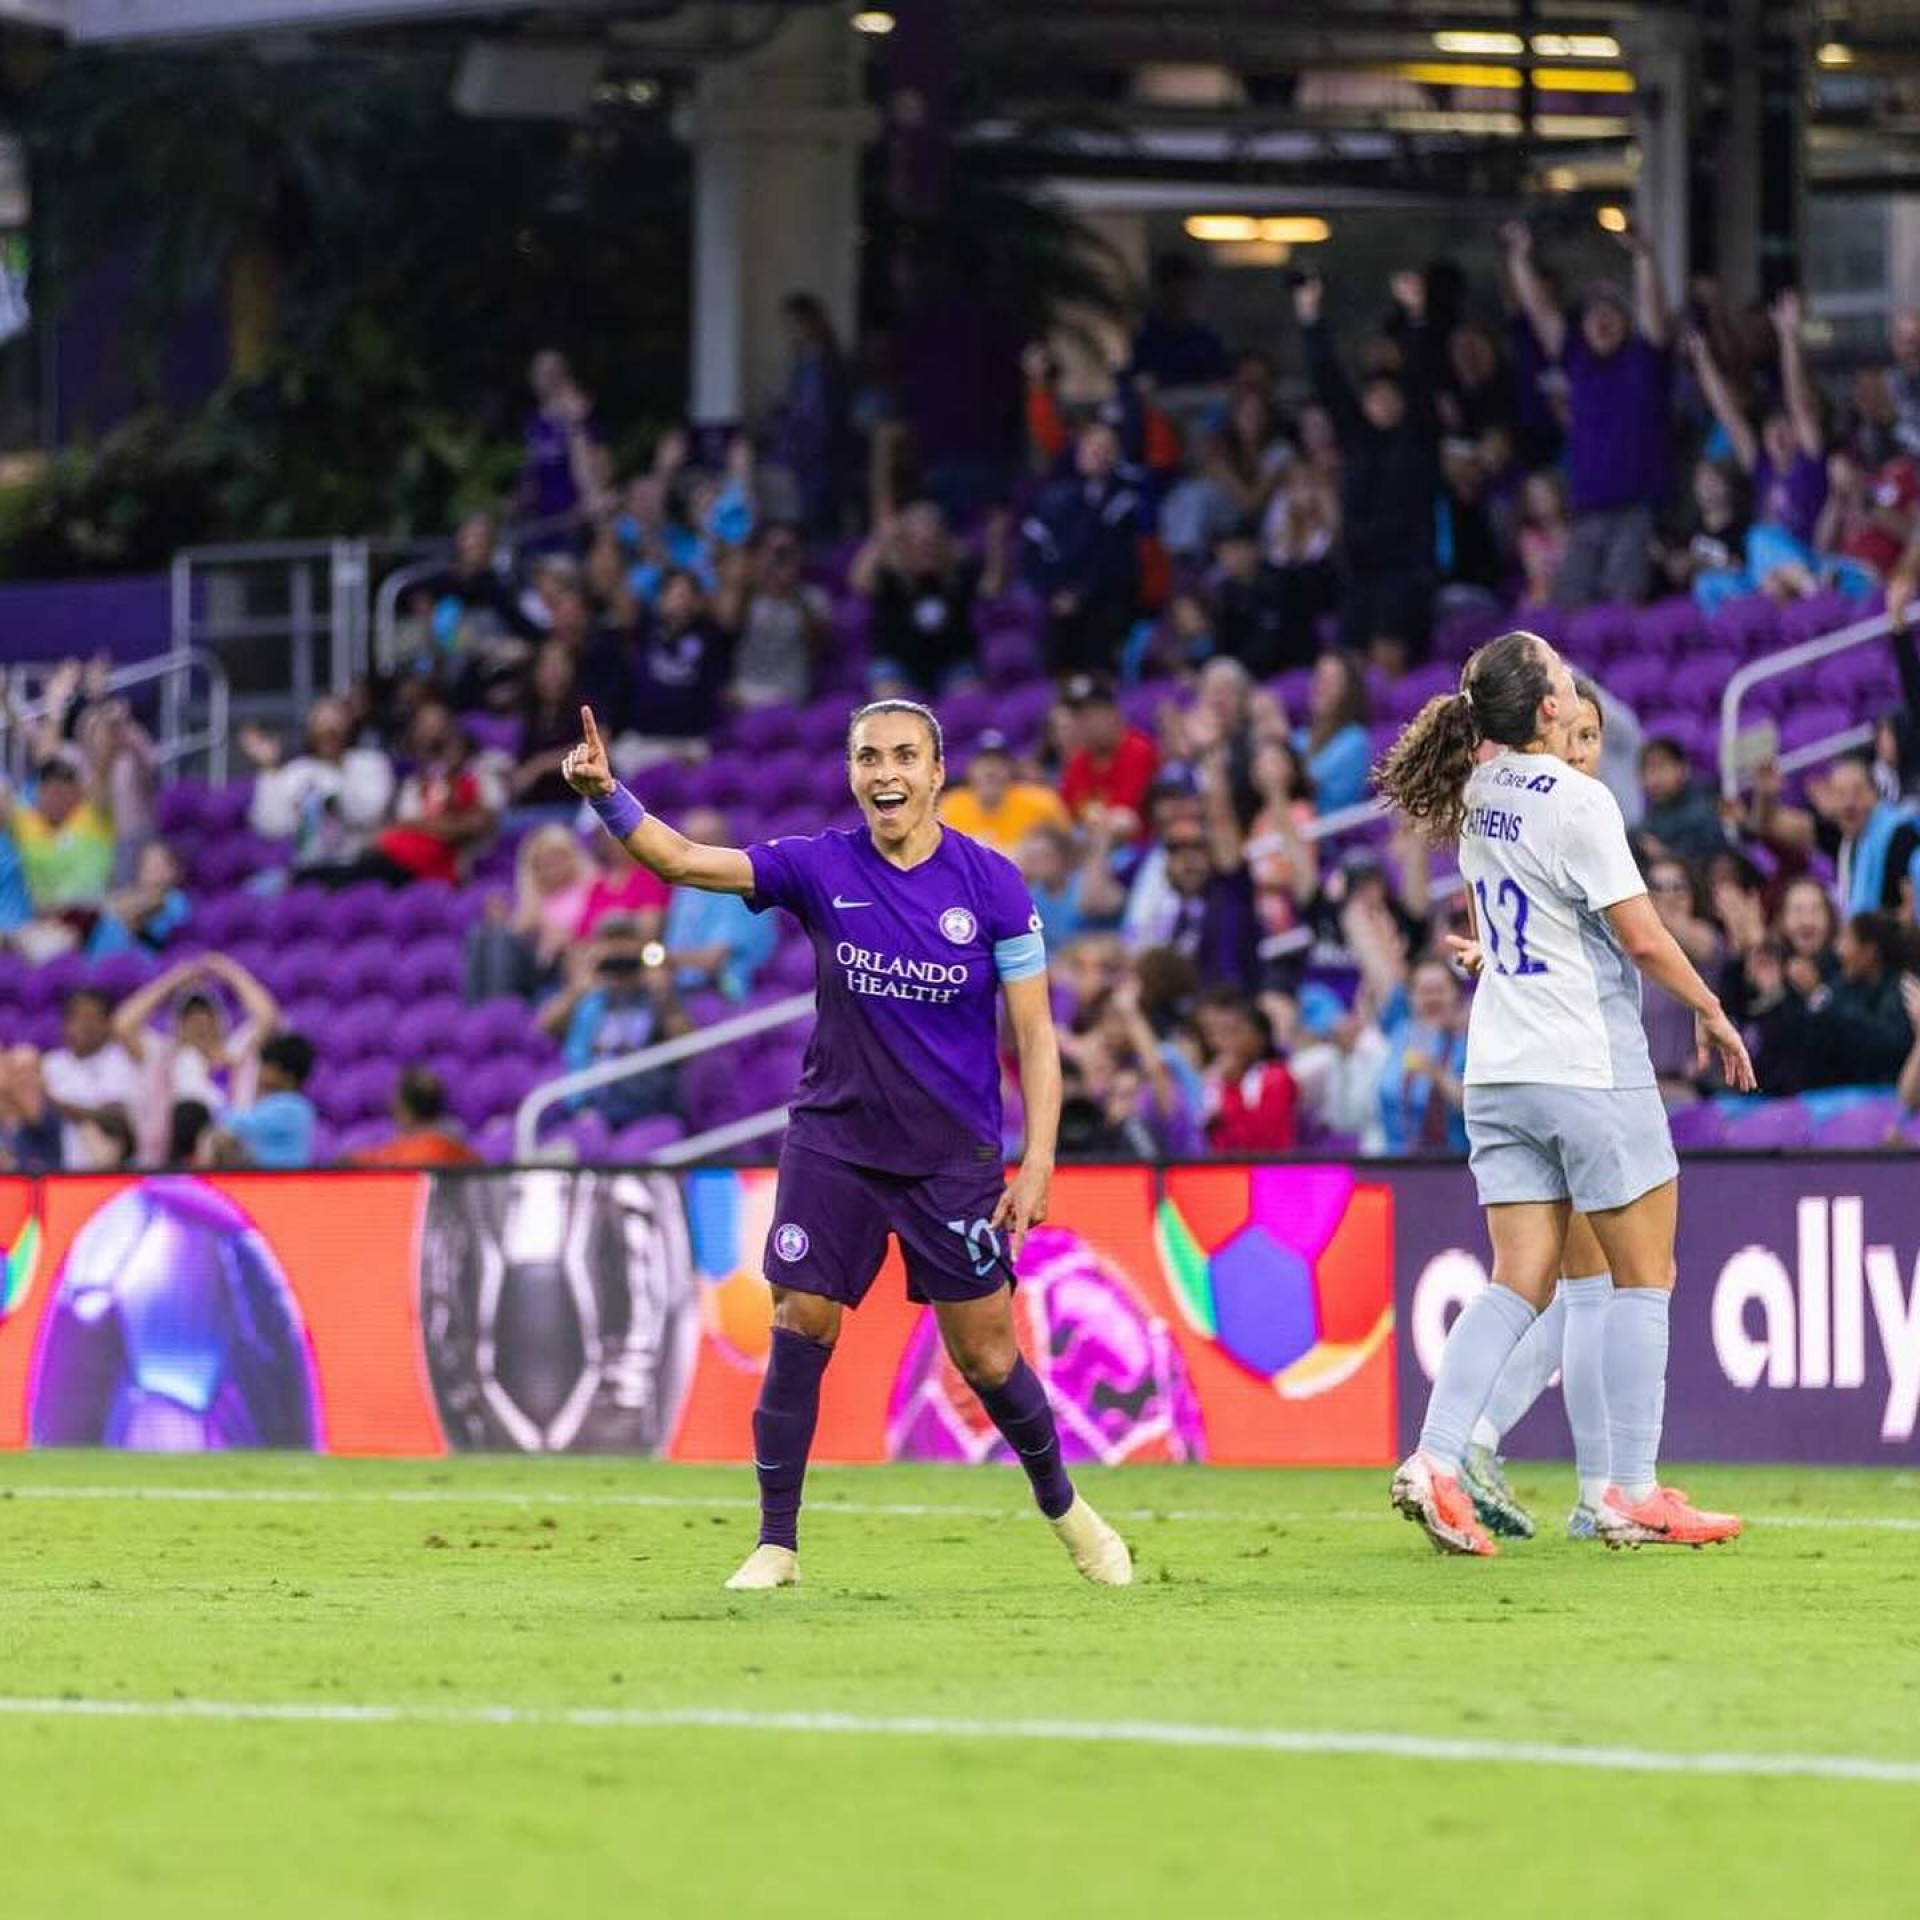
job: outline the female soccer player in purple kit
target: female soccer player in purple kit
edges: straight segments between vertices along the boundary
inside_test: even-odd
[[[797,1520],[822,1383],[846,1308],[857,1307],[876,1278],[890,1233],[901,1242],[909,1297],[932,1304],[949,1354],[1025,1467],[1037,1502],[1083,1576],[1102,1585],[1128,1585],[1132,1562],[1123,1540],[1071,1486],[1045,1390],[1017,1349],[1009,1288],[1023,1234],[1046,1216],[1062,1087],[1038,916],[1017,870],[1007,858],[940,824],[936,810],[945,775],[942,732],[932,711],[909,700],[880,700],[853,714],[848,739],[849,778],[866,826],[731,848],[694,844],[652,815],[612,776],[591,710],[582,709],[584,741],[568,753],[563,772],[633,859],[670,883],[744,896],[755,911],[782,906],[807,929],[817,960],[817,1017],[783,1148],[764,1269],[773,1293],[772,1349],[753,1424],[761,1507],[760,1541],[726,1586],[756,1590],[798,1583]],[[1003,1184],[997,1018],[1003,992],[1016,1041],[1029,1139],[1014,1180]]]

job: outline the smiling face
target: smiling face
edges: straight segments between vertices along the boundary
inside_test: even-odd
[[[1834,916],[1826,891],[1816,880],[1797,880],[1789,886],[1779,909],[1777,925],[1780,935],[1792,954],[1799,957],[1814,957],[1824,949],[1832,936]]]
[[[900,709],[866,713],[854,725],[849,744],[850,785],[876,843],[883,851],[900,847],[931,825],[945,773],[928,723],[920,715]]]

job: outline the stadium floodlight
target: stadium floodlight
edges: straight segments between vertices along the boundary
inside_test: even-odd
[[[1830,41],[1819,45],[1816,54],[1817,64],[1824,68],[1842,68],[1854,65],[1856,56],[1853,49],[1843,43]]]
[[[1329,222],[1317,216],[1258,216],[1246,214],[1202,214],[1189,216],[1182,225],[1189,238],[1211,244],[1233,246],[1259,245],[1282,246],[1321,244],[1331,237]]]
[[[1484,57],[1517,56],[1524,52],[1526,43],[1518,33],[1463,30],[1440,30],[1432,34],[1432,43],[1436,51],[1450,55]]]
[[[871,36],[883,37],[892,33],[897,25],[896,17],[891,11],[881,8],[861,9],[853,15],[850,23],[855,31]]]
[[[1629,216],[1624,209],[1616,205],[1606,205],[1597,210],[1595,218],[1601,228],[1612,234],[1625,234],[1630,226]]]
[[[1535,34],[1530,42],[1534,55],[1558,59],[1618,60],[1621,54],[1620,42],[1609,34]]]

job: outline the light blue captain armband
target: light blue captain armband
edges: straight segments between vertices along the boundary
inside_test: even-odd
[[[1046,969],[1046,955],[1043,935],[1037,929],[1023,934],[997,941],[993,949],[995,968],[1000,982],[1012,982],[1043,974]]]

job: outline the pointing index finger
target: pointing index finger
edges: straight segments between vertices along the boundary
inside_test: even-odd
[[[593,711],[589,705],[583,705],[581,709],[581,720],[585,741],[589,749],[596,754],[602,752],[602,745]]]

